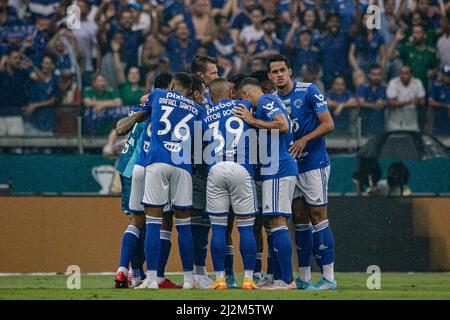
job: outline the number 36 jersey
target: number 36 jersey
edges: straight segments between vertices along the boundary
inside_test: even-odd
[[[198,120],[202,116],[203,109],[197,104],[176,91],[157,89],[150,94],[142,108],[143,113],[151,117],[150,123],[151,129],[143,134],[150,134],[150,145],[144,161],[140,165],[146,166],[153,163],[164,163],[187,170],[190,173],[192,173],[191,148],[194,131],[194,122]]]
[[[250,145],[253,142],[255,147],[254,153],[256,156],[256,134],[252,142],[248,130],[252,128],[249,124],[234,115],[233,109],[241,105],[251,110],[251,106],[248,101],[238,100],[231,100],[225,99],[210,107],[202,116],[202,126],[204,134],[204,138],[207,142],[204,153],[204,160],[208,165],[209,170],[216,164],[220,162],[227,161],[235,162],[241,165],[249,172],[250,176],[253,176],[253,168],[250,162]]]

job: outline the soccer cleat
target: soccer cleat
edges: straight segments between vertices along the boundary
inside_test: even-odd
[[[144,289],[159,289],[157,281],[150,281],[144,280],[142,284],[134,288],[135,289],[139,289],[137,290]]]
[[[262,275],[260,273],[256,273],[253,275],[253,279],[255,283],[257,283],[262,279]]]
[[[290,284],[285,283],[283,280],[275,280],[272,284],[261,288],[263,290],[288,290],[297,289],[295,282],[293,282]]]
[[[258,286],[256,285],[254,280],[247,278],[245,278],[242,286],[242,290],[251,290],[258,289]]]
[[[233,270],[230,274],[226,275],[226,282],[227,288],[237,288],[237,284],[235,276]]]
[[[193,289],[194,289],[194,285],[193,282],[191,282],[185,281],[183,284],[182,289],[186,290]]]
[[[262,275],[264,276],[260,278],[260,280],[256,282],[257,286],[260,288],[273,284],[273,278],[265,274],[266,275]]]
[[[312,286],[313,286],[311,282],[310,281],[306,282],[298,278],[295,281],[297,289],[300,290],[311,290]]]
[[[144,280],[143,280],[140,278],[132,278],[130,282],[129,281],[130,287],[130,288],[134,288],[141,285],[142,284]]]
[[[222,290],[227,289],[227,283],[224,278],[222,278],[213,282],[212,287],[211,285],[210,289],[217,290]]]
[[[127,288],[129,287],[128,283],[128,279],[122,271],[121,271],[117,273],[115,280],[115,287],[118,288]]]
[[[166,278],[164,280],[158,283],[158,287],[160,288],[171,289],[180,289],[184,287],[171,281],[170,279]]]
[[[305,290],[316,290],[314,291],[321,290],[336,290],[337,288],[337,283],[336,281],[332,281],[332,282],[322,277],[317,283],[313,285],[308,289]]]

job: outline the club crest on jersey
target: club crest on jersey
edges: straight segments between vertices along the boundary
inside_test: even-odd
[[[171,152],[180,152],[181,150],[182,149],[180,144],[175,142],[167,141],[165,142],[164,143],[164,147]]]
[[[294,102],[294,105],[296,108],[300,108],[303,103],[304,102],[300,99],[296,99]]]

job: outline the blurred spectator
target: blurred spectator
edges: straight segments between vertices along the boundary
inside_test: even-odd
[[[96,50],[97,40],[96,34],[98,30],[96,22],[89,20],[88,16],[91,11],[91,7],[90,3],[86,0],[82,0],[77,2],[80,9],[80,28],[72,30],[74,35],[84,50],[84,59],[83,82],[82,80],[83,85],[90,85],[92,76],[95,71],[95,67],[93,61]]]
[[[148,13],[143,10],[143,6],[138,2],[134,2],[136,3],[133,3],[129,6],[132,19],[133,23],[132,28],[133,31],[140,31],[148,29],[150,29],[152,21],[151,17]]]
[[[54,74],[55,68],[55,64],[53,60],[50,56],[45,56],[42,62],[41,71],[43,75],[43,79],[31,79],[31,82],[29,92],[29,104],[25,107],[23,111],[25,122],[25,134],[31,136],[50,136],[53,134],[55,114],[55,104],[58,88],[58,77]]]
[[[442,34],[439,38],[437,44],[437,56],[440,62],[440,66],[442,67],[446,65],[450,65],[450,28],[449,17],[442,17],[441,21],[442,25]],[[450,11],[448,15],[450,16]]]
[[[239,43],[243,45],[243,46],[247,46],[250,42],[255,42],[259,40],[263,37],[264,33],[263,26],[264,9],[260,6],[256,5],[251,8],[250,11],[251,24],[244,27],[241,31],[239,35]]]
[[[407,184],[409,179],[410,174],[408,168],[401,162],[394,162],[389,168],[387,178],[379,181],[376,186],[376,194],[382,196],[411,196],[412,192]]]
[[[242,3],[242,12],[241,12],[232,19],[231,24],[231,35],[234,42],[236,45],[239,41],[238,40],[240,32],[244,29],[244,27],[248,26],[252,24],[252,20],[250,17],[251,13],[251,9],[257,4],[257,0],[243,0]],[[238,0],[228,0],[231,1],[238,2]]]
[[[385,125],[386,131],[403,130],[419,131],[418,114],[417,107],[425,104],[425,91],[420,79],[412,77],[411,67],[407,66],[403,66],[400,70],[400,76],[392,79],[390,81],[387,88],[387,93],[388,103],[385,110]]]
[[[173,30],[179,23],[184,21],[187,25],[192,39],[196,39],[205,42],[209,42],[212,40],[212,36],[214,32],[214,22],[211,13],[211,7],[210,0],[190,0],[190,9],[183,14],[184,15],[179,15],[173,18],[169,23],[169,24]]]
[[[354,129],[351,125],[354,117],[354,111],[358,104],[352,92],[346,88],[346,83],[344,77],[336,77],[333,83],[331,90],[326,93],[326,98],[329,106],[332,110],[333,119],[337,133],[350,133]]]
[[[291,45],[292,42],[291,39],[294,35],[294,33],[297,28],[299,24],[299,20],[294,20],[292,27],[287,36],[284,44],[286,48],[290,53],[292,69],[294,78],[299,78],[303,65],[319,65],[319,50],[312,45],[312,34],[310,30],[306,28],[301,29],[298,34],[298,38],[297,45],[293,47]]]
[[[124,55],[123,49],[124,43],[124,34],[120,32],[116,32],[113,36],[108,50],[103,56],[101,60],[101,64],[100,71],[104,76],[109,87],[114,91],[119,91],[119,76],[117,72],[117,68],[114,66],[118,63],[120,63],[122,69],[126,69],[127,65],[123,57]]]
[[[354,5],[359,2],[352,0],[331,0],[330,4],[332,10],[340,16],[342,20],[342,32],[345,33],[349,31],[355,19],[356,12],[360,9]]]
[[[282,48],[283,44],[276,36],[276,21],[274,17],[266,16],[263,20],[263,37],[256,41],[248,42],[247,48],[248,52],[252,57],[256,57],[266,59],[273,55],[278,54]]]
[[[341,22],[339,15],[332,13],[327,15],[326,24],[327,32],[318,39],[319,56],[323,72],[323,80],[326,88],[329,88],[335,77],[339,75],[347,79],[350,79],[350,71],[348,58],[348,54],[350,43],[350,37],[347,31],[341,30]],[[336,57],[339,57],[339,62],[337,63]]]
[[[450,65],[446,65],[441,69],[442,80],[434,83],[431,86],[429,94],[429,106],[433,108],[434,117],[433,126],[433,134],[442,135],[450,135]]]
[[[232,65],[234,70],[238,70],[240,66],[241,60],[238,55],[232,38],[229,30],[228,21],[226,17],[218,14],[214,16],[214,20],[216,27],[217,33],[215,38],[212,42],[210,46],[211,55],[223,63],[227,63]]]
[[[137,67],[133,67],[129,68],[128,72],[126,77],[123,69],[121,67],[120,62],[117,58],[115,61],[115,67],[117,71],[118,75],[119,89],[119,94],[121,99],[124,106],[130,106],[138,104],[140,99],[145,93],[145,89],[140,84],[140,72]]]
[[[303,65],[301,71],[301,76],[300,80],[307,83],[313,83],[318,88],[320,92],[324,92],[325,90],[324,85],[320,78],[320,66],[316,64],[317,65]]]
[[[58,70],[69,69],[73,71],[76,74],[78,83],[81,84],[81,72],[84,61],[84,51],[80,44],[74,35],[70,30],[64,28],[59,30],[53,38],[49,42],[48,47],[48,51],[54,55],[56,60],[56,67]]]
[[[114,91],[107,87],[107,83],[105,77],[99,73],[94,75],[92,83],[94,86],[83,89],[82,98],[83,96],[83,103],[86,109],[85,115],[90,131],[98,135],[108,135],[113,125],[112,123],[107,123],[97,126],[94,120],[96,119],[97,115],[101,114],[104,109],[118,107],[122,106],[122,102],[117,91]]]
[[[29,101],[29,94],[28,79],[43,81],[46,77],[38,68],[34,67],[33,62],[23,54],[15,50],[11,50],[9,54],[2,57],[0,63],[0,136],[10,135],[19,136],[25,134],[24,124],[22,116],[22,109],[28,105]]]
[[[389,50],[389,57],[392,59],[399,55],[405,65],[409,65],[411,67],[412,75],[421,80],[424,87],[428,89],[428,79],[432,77],[437,65],[437,60],[435,51],[432,48],[428,47],[425,41],[426,38],[424,26],[417,25],[412,28],[413,34],[412,32],[413,43],[399,44],[399,43],[405,36],[401,29],[399,31]]]
[[[368,82],[359,86],[357,89],[357,94],[358,102],[360,107],[359,112],[361,119],[361,123],[362,135],[366,136],[371,135],[375,135],[384,132],[384,108],[387,101],[386,92],[386,86],[382,84],[382,69],[380,65],[375,64],[370,66],[369,65]]]
[[[383,38],[385,42],[386,54],[387,56],[387,50],[391,47],[392,43],[395,39],[396,34],[400,26],[398,15],[395,10],[396,10],[396,0],[384,0],[383,2],[384,12],[381,13],[380,29],[379,31]],[[393,59],[387,59],[386,55],[385,74],[386,78],[389,79],[398,76],[400,68],[402,64],[400,59],[398,57]]]
[[[372,16],[367,14],[363,16],[360,26],[359,33],[351,44],[349,52],[349,61],[353,71],[353,77],[355,86],[361,85],[365,80],[365,75],[368,71],[368,66],[371,64],[378,63],[384,68],[386,58],[386,54],[384,40],[381,34],[375,29],[369,29],[367,20]]]
[[[55,135],[77,135],[77,115],[79,114],[81,103],[81,89],[74,80],[74,73],[70,70],[61,70],[59,78],[57,94],[55,103],[56,107],[55,122],[55,129],[54,131]]]
[[[175,34],[169,37],[167,44],[167,53],[171,64],[170,69],[171,72],[176,73],[182,71],[189,71],[191,62],[195,54],[198,47],[201,43],[200,41],[191,37],[188,26],[185,22],[180,22],[176,27]]]

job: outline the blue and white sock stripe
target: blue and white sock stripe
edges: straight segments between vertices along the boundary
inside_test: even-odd
[[[243,219],[237,219],[237,227],[250,227],[254,226],[255,218],[253,218],[249,219],[241,220]]]
[[[134,235],[138,238],[139,238],[141,233],[140,229],[133,225],[129,225],[126,230],[125,233],[130,233]]]
[[[294,224],[295,231],[306,231],[312,229],[312,224],[310,223],[308,224]]]
[[[313,227],[315,232],[318,232],[323,230],[327,228],[328,226],[329,228],[329,220],[325,220],[321,222]]]
[[[272,234],[276,232],[278,232],[284,230],[288,230],[288,227],[286,226],[279,226],[281,227],[276,227],[271,229]]]
[[[226,251],[226,255],[233,255],[234,253],[234,246],[230,245],[227,245]]]
[[[199,224],[201,226],[208,227],[212,226],[211,225],[210,221],[208,217],[204,218],[202,217]]]
[[[191,217],[191,225],[200,225],[201,221],[201,218],[203,217],[199,216],[195,216]]]
[[[171,238],[171,231],[164,230],[160,230],[160,239],[163,240],[170,240]]]
[[[179,218],[175,218],[175,225],[178,226],[182,226],[191,225],[191,219],[190,217],[188,218],[181,219]]]
[[[225,226],[225,228],[228,224],[228,217],[226,216],[211,216],[209,217],[211,224],[212,225],[216,225]]]
[[[147,214],[146,219],[146,224],[162,224],[162,217],[158,217],[148,216]]]
[[[256,259],[263,259],[263,253],[258,252],[257,254],[256,252]]]

